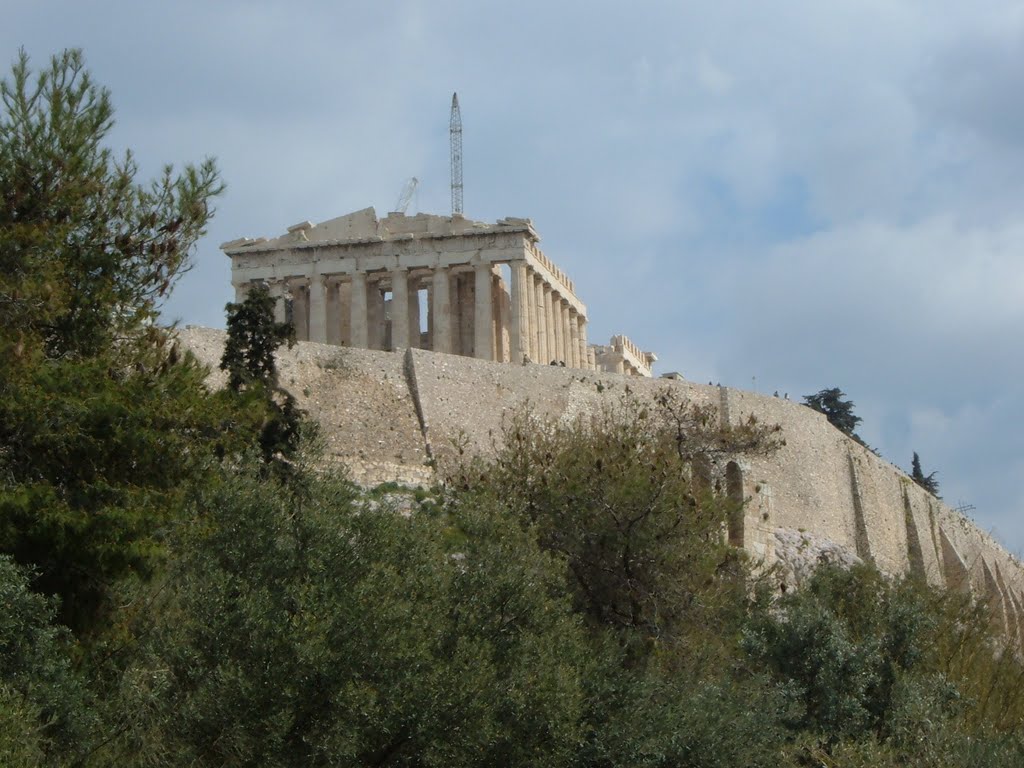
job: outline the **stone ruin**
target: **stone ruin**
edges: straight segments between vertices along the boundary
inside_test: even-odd
[[[536,363],[651,377],[655,354],[643,351],[624,335],[613,336],[609,345],[589,345],[587,339],[587,308],[576,294],[573,282],[537,246],[540,238],[529,219],[506,218],[490,224],[455,216],[392,213],[380,220],[372,207],[314,225],[308,221],[291,226],[285,235],[272,239],[236,239],[220,247],[232,259],[232,280],[237,301],[242,301],[251,285],[265,282],[275,300],[277,320],[292,320],[299,340],[374,350],[416,348],[506,363]]]

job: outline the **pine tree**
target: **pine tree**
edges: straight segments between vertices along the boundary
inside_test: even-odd
[[[271,389],[277,388],[278,383],[274,354],[281,344],[287,342],[290,349],[295,341],[294,327],[289,323],[277,323],[274,318],[274,299],[264,284],[257,284],[251,288],[244,302],[226,304],[228,337],[220,365],[229,375],[228,387],[237,392],[257,382]]]
[[[933,495],[938,496],[939,485],[936,478],[937,472],[934,471],[927,475],[923,473],[917,452],[913,452],[912,469],[911,478],[920,486]]]
[[[49,66],[33,78],[27,54],[22,50],[9,78],[0,82],[0,323],[3,346],[13,350],[18,357],[39,349],[51,359],[97,355],[136,336],[154,320],[160,304],[187,266],[194,246],[212,215],[211,198],[223,190],[215,165],[209,159],[176,175],[170,165],[148,185],[136,182],[137,164],[129,151],[119,160],[103,144],[114,123],[109,92],[93,83],[79,50],[69,50],[53,57]]]
[[[136,182],[137,167],[130,153],[117,160],[104,143],[114,122],[109,92],[92,81],[79,50],[57,54],[39,74],[31,72],[28,56],[22,51],[7,78],[0,81],[0,478],[0,550],[33,573],[32,589],[59,597],[60,619],[77,631],[102,628],[112,585],[128,575],[146,576],[159,561],[161,529],[171,520],[183,487],[194,487],[210,453],[222,439],[221,421],[233,419],[204,387],[205,372],[191,359],[179,360],[167,333],[154,325],[159,306],[183,271],[212,213],[211,198],[223,188],[211,159],[175,174],[169,166],[151,183]],[[226,439],[243,439],[244,430],[236,429]]]
[[[804,403],[813,409],[824,414],[830,423],[845,434],[861,442],[855,431],[862,419],[853,413],[854,403],[845,399],[846,395],[838,388],[824,389],[813,395],[804,396]]]
[[[267,410],[260,432],[259,442],[264,462],[283,480],[291,476],[291,461],[298,451],[302,433],[309,433],[313,428],[306,420],[293,395],[279,385],[274,353],[285,342],[290,348],[295,342],[294,328],[291,323],[277,323],[274,318],[274,301],[265,285],[259,284],[250,289],[245,302],[226,304],[228,336],[220,365],[229,375],[228,386],[233,392],[245,396],[251,404],[258,399]]]

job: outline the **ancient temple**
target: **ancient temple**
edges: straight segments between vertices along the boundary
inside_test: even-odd
[[[491,224],[454,216],[391,214],[380,220],[372,207],[315,225],[306,221],[291,227],[285,235],[272,239],[238,239],[220,246],[231,259],[236,301],[242,301],[250,285],[265,282],[275,298],[278,320],[291,319],[301,340],[373,349],[420,348],[502,362],[558,364],[580,369],[613,368],[619,372],[649,376],[654,355],[642,352],[624,337],[614,337],[609,347],[591,347],[587,341],[587,308],[575,293],[572,281],[537,247],[540,238],[529,219],[506,218]]]

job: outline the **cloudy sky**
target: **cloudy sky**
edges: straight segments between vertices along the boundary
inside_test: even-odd
[[[542,248],[573,277],[591,315],[591,341],[622,332],[659,356],[658,370],[792,398],[837,385],[856,403],[864,439],[905,470],[919,451],[926,472],[936,470],[947,502],[974,505],[973,517],[1019,555],[1024,548],[1024,358],[1024,99],[1024,6],[1010,0],[842,0],[605,2],[329,1],[320,2],[0,0],[0,48],[9,63],[22,45],[39,64],[62,47],[82,47],[96,79],[112,91],[119,119],[111,143],[134,149],[147,176],[163,165],[216,157],[228,187],[209,232],[166,312],[184,322],[223,327],[223,305],[231,298],[228,262],[216,246],[239,236],[277,235],[299,220],[320,221],[370,205],[390,210],[410,176],[422,181],[410,212],[449,213],[448,112],[452,91],[458,91],[464,120],[465,214],[474,219],[529,216],[543,237]]]

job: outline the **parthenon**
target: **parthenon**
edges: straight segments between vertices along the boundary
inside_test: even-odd
[[[587,308],[576,294],[573,283],[537,246],[540,239],[529,219],[506,218],[490,224],[453,216],[391,214],[380,220],[372,207],[314,225],[306,221],[289,228],[286,235],[271,240],[242,238],[220,246],[231,259],[236,301],[243,300],[251,284],[266,283],[275,299],[277,320],[292,319],[299,340],[374,349],[419,348],[501,362],[547,363],[582,369],[603,369],[650,377],[654,354],[642,352],[625,337],[615,336],[610,346],[592,347],[587,342]]]

